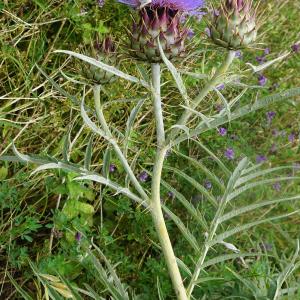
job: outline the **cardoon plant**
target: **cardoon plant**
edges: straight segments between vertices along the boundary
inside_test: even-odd
[[[84,73],[93,89],[94,109],[88,108],[85,103],[85,87],[83,91],[83,98],[80,108],[84,123],[94,134],[98,135],[107,142],[109,150],[113,149],[126,174],[126,182],[121,184],[113,180],[106,174],[101,174],[91,168],[92,143],[88,143],[84,165],[77,166],[71,163],[66,155],[64,161],[41,159],[22,154],[14,147],[15,157],[4,158],[34,163],[40,165],[36,171],[51,169],[61,169],[78,174],[77,181],[91,180],[109,188],[117,194],[122,194],[150,212],[173,285],[176,296],[180,300],[193,299],[193,291],[198,284],[201,272],[208,266],[231,259],[255,255],[251,253],[240,253],[234,245],[224,241],[235,234],[246,230],[262,223],[289,216],[291,213],[269,218],[263,218],[232,229],[226,229],[228,225],[220,226],[233,218],[265,206],[287,201],[298,200],[300,196],[280,199],[273,199],[239,208],[227,204],[246,191],[262,185],[279,183],[294,178],[290,177],[261,179],[262,177],[287,167],[269,169],[262,171],[258,170],[263,164],[254,165],[246,158],[242,158],[232,173],[222,161],[196,138],[208,130],[219,130],[220,136],[226,136],[225,124],[278,101],[300,95],[300,87],[285,92],[262,98],[243,106],[239,102],[245,91],[230,101],[226,100],[217,87],[227,79],[228,72],[236,56],[236,49],[249,47],[256,39],[255,13],[248,0],[225,0],[218,12],[208,17],[211,27],[211,38],[214,43],[224,48],[225,60],[205,77],[206,82],[195,97],[191,99],[180,73],[172,63],[172,59],[179,59],[185,50],[185,40],[187,36],[187,28],[179,23],[182,13],[194,13],[203,6],[203,0],[154,0],[141,3],[137,0],[121,0],[122,3],[137,9],[138,19],[134,24],[129,43],[132,54],[139,60],[151,64],[151,78],[147,79],[147,74],[142,79],[125,73],[119,69],[115,48],[109,38],[92,46],[92,57],[61,49],[55,52],[71,55],[85,62]],[[126,132],[124,136],[108,123],[103,112],[105,107],[101,99],[102,84],[108,85],[114,76],[140,86],[152,99],[153,116],[156,126],[156,149],[152,171],[136,170],[135,163],[129,160],[127,146],[131,128],[136,116],[143,105],[143,99],[134,108],[127,123]],[[180,156],[196,165],[209,179],[205,180],[203,185],[182,171],[172,167],[167,167],[172,171],[178,173],[194,187],[208,201],[215,213],[212,219],[205,218],[205,213],[197,208],[178,191],[161,178],[164,162],[170,151],[186,140],[194,142],[211,156],[221,168],[224,176],[222,180],[200,162],[183,154]],[[163,62],[173,77],[184,104],[179,109],[185,108],[174,125],[169,128],[165,128],[161,89],[161,66]],[[197,256],[192,271],[176,257],[164,219],[165,215],[171,219],[177,226]],[[178,200],[197,223],[203,234],[203,240],[199,242],[199,235],[194,236],[175,213],[162,201],[161,188],[162,183],[168,188],[170,198],[174,201]],[[200,103],[211,93],[216,93],[224,102],[224,109],[207,116],[200,111]],[[121,284],[110,265],[106,289],[117,299],[129,299],[127,291]],[[206,261],[207,255],[219,243],[235,253]],[[233,148],[227,148],[224,154],[228,161],[235,163],[236,154]],[[272,61],[254,68],[254,73],[272,65]],[[188,272],[189,277],[183,280],[178,265]],[[48,77],[55,87],[73,100],[71,96]],[[116,165],[108,164],[108,174],[117,171]],[[275,295],[279,294],[284,280],[278,283]],[[151,181],[151,191],[146,190],[145,183]],[[222,194],[217,197],[212,193],[219,189]],[[196,126],[190,125],[192,118]]]

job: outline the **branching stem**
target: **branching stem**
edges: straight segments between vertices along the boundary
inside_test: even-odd
[[[220,66],[214,75],[211,79],[204,87],[199,94],[191,103],[191,109],[193,110],[197,109],[197,108],[201,102],[209,93],[211,91],[219,84],[224,80],[224,75],[227,71],[231,64],[235,56],[235,51],[231,50],[229,50],[226,58],[222,65]],[[178,127],[182,126],[186,126],[186,125],[190,118],[193,113],[191,110],[185,110],[182,114],[174,129],[171,131],[167,139],[167,143],[171,142],[176,136],[178,133],[180,129]]]
[[[164,159],[168,149],[165,145],[165,137],[160,90],[160,64],[152,64],[152,78],[153,100],[154,113],[156,122],[157,142],[157,150],[152,177],[151,196],[151,202],[150,204],[152,217],[160,243],[168,268],[169,272],[177,298],[181,300],[188,300],[186,292],[173,249],[167,229],[164,218],[161,205],[160,186]]]
[[[141,196],[145,201],[149,202],[149,198],[148,196],[139,182],[133,172],[128,162],[119,146],[117,142],[113,136],[108,126],[105,118],[103,112],[100,94],[101,92],[101,86],[99,85],[95,85],[93,89],[94,95],[94,100],[97,118],[101,125],[105,133],[109,138],[109,141],[113,147],[124,168],[130,179],[132,183]]]

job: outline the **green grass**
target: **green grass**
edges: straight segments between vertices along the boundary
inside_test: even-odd
[[[40,274],[59,276],[84,289],[84,282],[100,293],[103,287],[92,261],[85,259],[90,239],[101,249],[112,264],[119,263],[116,270],[123,283],[131,287],[141,299],[157,299],[157,280],[166,299],[175,299],[150,216],[121,196],[115,196],[111,190],[92,184],[73,183],[72,174],[50,171],[30,175],[33,170],[32,166],[0,162],[0,294],[2,299],[27,299],[20,292],[20,287],[35,299],[41,299],[45,292]],[[122,40],[130,21],[129,10],[110,1],[102,10],[96,7],[95,1],[23,1],[5,1],[1,4],[0,59],[0,155],[11,154],[12,141],[20,152],[54,156],[61,159],[65,140],[69,130],[71,139],[77,138],[69,155],[72,162],[82,163],[91,133],[83,125],[78,106],[54,88],[38,69],[37,65],[80,101],[83,87],[64,78],[61,69],[68,76],[79,80],[78,63],[52,51],[58,49],[77,51],[90,43],[94,33],[104,34],[110,31]],[[274,289],[278,275],[287,265],[296,249],[296,240],[299,236],[299,213],[286,219],[261,225],[227,240],[244,252],[265,251],[267,255],[245,258],[245,264],[237,258],[210,268],[201,279],[207,279],[195,291],[195,299],[267,299]],[[228,124],[228,136],[222,138],[215,130],[202,134],[201,141],[233,171],[237,162],[227,161],[223,154],[226,148],[233,147],[238,157],[247,155],[254,163],[257,155],[264,154],[269,159],[265,164],[273,167],[300,162],[299,155],[299,98],[280,104]],[[255,63],[255,56],[261,54],[264,48],[270,47],[271,53],[267,59],[274,58],[299,39],[300,25],[298,18],[299,5],[295,1],[287,0],[278,5],[272,2],[265,4],[266,16],[260,48],[246,51],[242,61],[235,63],[234,68],[243,73],[245,69],[244,62]],[[140,152],[134,166],[137,174],[144,169],[150,170],[154,139],[154,123],[151,110],[151,103],[147,101],[137,119],[130,146],[132,159]],[[109,103],[110,99],[137,98],[146,93],[139,88],[120,80],[105,89],[106,110],[105,114],[109,122],[122,132],[134,103]],[[268,86],[258,94],[267,95],[275,82],[279,84],[277,91],[299,86],[300,57],[298,53],[267,70]],[[233,204],[241,206],[264,200],[299,194],[300,188],[296,181],[282,183],[279,193],[270,185],[250,191]],[[204,40],[199,28],[195,40],[206,53],[179,67],[190,71],[209,72],[222,55]],[[163,177],[204,213],[209,221],[215,212],[183,178],[165,169]],[[268,209],[261,209],[239,217],[227,226],[232,228],[265,216],[286,213],[299,209],[297,202],[288,202]],[[194,250],[179,233],[170,219],[167,223],[177,256],[191,268],[197,256]],[[186,212],[180,204],[167,196],[168,189],[163,189],[163,197],[201,244],[204,239],[203,230]],[[191,142],[175,150],[197,159],[224,180],[224,175],[207,153]],[[179,113],[180,96],[172,83],[163,87],[166,108],[167,124],[171,124]],[[165,164],[180,169],[202,184],[208,177],[173,151]],[[101,172],[105,145],[101,139],[95,137],[92,166]],[[192,96],[198,92],[204,82],[186,76],[184,79]],[[220,101],[214,93],[203,104],[203,113],[212,112]],[[284,288],[299,288],[300,273],[297,269],[289,278]],[[110,162],[117,164],[117,172],[110,175],[115,179],[122,179],[124,173],[113,153]],[[138,72],[125,56],[122,68],[132,74]],[[266,112],[271,110],[277,113],[271,125],[267,125]],[[216,245],[215,250],[219,255],[232,253],[221,245]],[[247,103],[253,99],[256,92],[248,91],[241,103]],[[78,198],[83,205],[74,207],[67,198]],[[80,247],[74,238],[77,231],[84,234]],[[249,76],[245,82],[257,85],[257,76]],[[227,87],[223,94],[229,98],[237,93]],[[265,292],[266,296],[255,298],[253,290]],[[297,132],[296,141],[289,142],[288,135]],[[211,193],[220,195],[218,188],[214,184]],[[295,294],[281,299],[297,299],[300,295]],[[88,90],[87,103],[91,104],[92,93]],[[164,81],[171,80],[171,76],[164,71]],[[98,253],[94,253],[102,264],[104,258]],[[281,132],[278,137],[271,133],[275,129]],[[274,143],[277,149],[274,153],[269,151]],[[91,206],[96,212],[93,216],[90,212]],[[284,171],[277,176],[289,173]]]

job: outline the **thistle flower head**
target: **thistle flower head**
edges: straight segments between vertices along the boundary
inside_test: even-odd
[[[211,37],[214,43],[225,48],[230,49],[236,50],[250,46],[256,39],[257,35],[256,13],[256,9],[252,8],[252,0],[224,0],[220,8],[218,8],[217,13],[213,13],[211,17],[210,24]]]
[[[204,5],[204,0],[157,0],[148,1],[130,0],[118,0],[120,2],[135,8],[139,8],[139,18],[133,23],[133,28],[129,33],[131,42],[130,47],[131,54],[138,59],[151,62],[158,62],[162,61],[158,45],[158,39],[165,54],[168,59],[172,59],[182,55],[185,49],[185,40],[189,37],[191,32],[185,26],[181,24],[181,18],[184,13],[193,13]]]
[[[116,48],[117,48],[115,43],[111,37],[107,37],[101,40],[98,37],[89,50],[86,50],[86,54],[100,61],[113,66],[117,65],[117,57]],[[90,80],[94,83],[103,85],[111,82],[116,79],[114,75],[96,67],[92,65],[87,65],[83,68],[83,72],[86,78]]]

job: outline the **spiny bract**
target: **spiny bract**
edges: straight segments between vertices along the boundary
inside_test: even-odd
[[[226,0],[221,6],[218,10],[214,10],[213,14],[212,14],[209,27],[210,27],[210,33],[211,37],[215,44],[219,45],[226,48],[235,50],[246,47],[252,44],[256,39],[257,35],[256,12],[253,8],[251,0]]]
[[[204,4],[204,0],[189,0],[185,1],[181,0],[154,0],[151,2],[145,2],[145,6],[141,6],[141,2],[137,0],[118,0],[120,2],[139,9],[139,19],[134,23],[132,32],[129,32],[131,41],[130,50],[132,55],[141,60],[152,62],[158,62],[162,61],[158,46],[158,39],[167,58],[171,59],[181,56],[185,49],[185,43],[188,33],[188,29],[180,24],[181,18],[183,13],[195,13],[195,10],[201,8]]]
[[[116,66],[117,62],[116,46],[114,42],[111,37],[107,37],[101,42],[96,42],[92,45],[91,50],[91,56],[96,59],[100,61],[109,65]],[[113,82],[116,78],[115,79],[115,75],[93,65],[84,65],[83,71],[84,75],[95,84],[101,84],[101,85]]]

